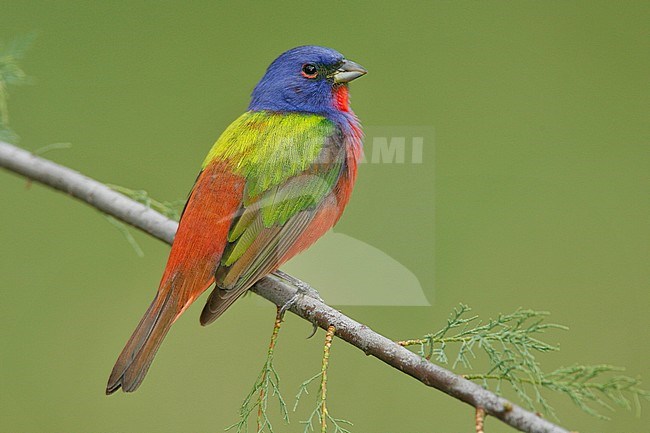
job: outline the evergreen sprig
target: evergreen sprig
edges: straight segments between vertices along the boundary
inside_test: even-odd
[[[167,201],[159,201],[151,197],[147,191],[143,190],[135,190],[121,186],[112,184],[107,184],[107,186],[114,190],[135,200],[173,220],[178,221],[180,217],[185,201],[183,200]]]
[[[289,423],[289,417],[287,407],[280,391],[280,378],[274,366],[274,352],[284,313],[281,309],[278,309],[276,319],[267,353],[265,362],[257,378],[253,387],[244,400],[239,411],[239,421],[231,425],[225,429],[227,431],[236,428],[236,433],[248,433],[249,418],[257,408],[257,422],[256,433],[262,433],[266,431],[270,433],[274,433],[273,426],[268,414],[268,409],[269,397],[275,397],[278,402],[281,415],[285,424]]]
[[[418,346],[419,355],[427,359],[434,358],[438,363],[449,364],[450,346],[457,346],[451,369],[461,368],[472,369],[470,359],[478,359],[478,353],[484,354],[490,366],[486,373],[463,375],[467,379],[479,381],[487,388],[494,384],[496,394],[501,394],[503,384],[507,383],[530,410],[540,410],[555,416],[553,408],[542,394],[543,389],[566,395],[583,411],[599,418],[608,418],[593,407],[613,409],[611,403],[628,409],[632,408],[632,401],[640,408],[639,398],[650,399],[650,392],[641,388],[640,380],[622,375],[610,376],[623,369],[607,365],[577,365],[561,368],[549,373],[544,373],[534,355],[560,350],[557,346],[542,341],[539,336],[549,329],[568,329],[564,326],[544,321],[549,312],[520,309],[510,314],[502,314],[483,323],[477,316],[467,316],[471,309],[462,304],[453,311],[444,327],[419,339],[399,341],[402,346]]]
[[[441,364],[451,364],[452,369],[472,369],[472,361],[482,354],[489,362],[489,369],[484,373],[464,374],[465,378],[481,382],[486,389],[492,387],[497,394],[503,394],[503,385],[507,384],[527,407],[536,411],[540,410],[557,418],[553,408],[542,394],[543,390],[560,393],[566,396],[584,412],[602,419],[609,419],[599,409],[613,410],[614,406],[640,410],[640,399],[650,400],[650,391],[641,388],[641,380],[619,374],[623,369],[608,365],[576,365],[560,368],[549,373],[544,372],[536,358],[537,354],[559,351],[558,347],[542,340],[540,336],[548,330],[568,330],[564,325],[545,322],[549,312],[524,309],[519,309],[509,314],[500,314],[496,318],[482,321],[475,315],[469,315],[471,308],[461,303],[450,315],[444,326],[440,330],[417,339],[398,341],[402,346],[417,346],[419,355],[428,360],[432,359]],[[288,420],[286,405],[279,391],[279,377],[273,365],[272,356],[267,359],[253,388],[242,404],[239,422],[228,428],[237,428],[238,433],[247,431],[247,420],[256,406],[263,419],[261,425],[271,433],[273,430],[266,411],[268,396],[275,396],[279,402],[283,419]],[[180,218],[183,201],[159,201],[151,198],[145,190],[135,190],[115,185],[108,185],[113,189],[175,220]],[[138,255],[143,256],[142,250],[126,225],[108,215],[109,222],[119,230]],[[305,423],[305,432],[313,431],[313,421],[321,422],[321,407],[319,403]],[[346,425],[351,425],[347,420],[331,418],[328,413],[327,418],[337,433],[347,433]],[[320,373],[302,384],[296,398],[296,405],[311,383],[320,377]],[[253,399],[254,395],[259,392],[265,398],[261,402]]]
[[[303,433],[314,432],[314,424],[323,424],[323,421],[331,423],[334,428],[334,433],[350,433],[352,432],[344,427],[347,426],[353,426],[352,422],[341,418],[335,418],[327,411],[323,411],[323,405],[325,404],[325,400],[321,398],[323,385],[322,380],[323,373],[322,371],[306,380],[300,385],[294,405],[293,410],[295,412],[302,396],[309,394],[308,387],[318,379],[320,384],[319,391],[319,397],[315,406],[308,418],[300,423],[304,425]]]
[[[25,53],[35,38],[35,32],[27,35],[17,38],[7,43],[0,42],[0,140],[15,142],[18,136],[9,128],[9,116],[8,109],[9,87],[26,84],[29,80],[21,65],[21,61]]]
[[[154,199],[144,190],[135,190],[121,186],[112,184],[107,184],[108,187],[162,214],[171,219],[178,221],[180,218],[184,204],[184,200],[168,201],[159,201]],[[139,257],[144,257],[144,252],[135,238],[130,231],[127,225],[123,223],[111,216],[105,215],[106,219],[120,232]]]

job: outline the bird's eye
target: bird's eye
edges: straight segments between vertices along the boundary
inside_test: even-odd
[[[301,74],[305,77],[311,79],[316,78],[318,74],[318,72],[317,67],[313,64],[304,64],[302,67]]]

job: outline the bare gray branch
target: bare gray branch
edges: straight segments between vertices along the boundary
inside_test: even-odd
[[[308,296],[300,296],[289,310],[324,329],[331,325],[336,326],[336,335],[364,352],[409,375],[427,385],[435,388],[476,408],[483,408],[486,413],[523,432],[536,433],[570,433],[566,430],[500,397],[478,385],[424,359],[418,355],[375,332],[367,326],[355,321],[320,301]],[[33,180],[64,192],[169,244],[173,241],[178,224],[162,215],[90,178],[70,169],[42,158],[10,144],[0,142],[0,166]],[[295,296],[296,287],[277,275],[270,275],[258,282],[251,290],[280,307]]]

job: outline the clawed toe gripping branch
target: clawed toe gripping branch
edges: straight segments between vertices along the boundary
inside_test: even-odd
[[[538,433],[568,433],[570,431],[497,395],[501,383],[509,383],[528,406],[532,403],[546,406],[539,390],[560,391],[584,409],[590,408],[589,403],[607,406],[607,401],[630,407],[630,396],[634,402],[641,398],[650,399],[650,394],[640,388],[639,380],[619,375],[602,381],[603,374],[614,373],[614,368],[607,366],[574,366],[543,374],[539,366],[529,354],[535,351],[550,351],[555,349],[530,335],[550,328],[534,320],[527,325],[513,317],[510,324],[504,324],[502,319],[479,324],[452,320],[442,334],[436,333],[400,345],[312,297],[298,297],[288,310],[326,330],[335,329],[337,336],[370,355],[414,378],[476,408],[481,408],[485,413],[523,432]],[[168,243],[172,242],[178,225],[176,221],[86,176],[7,143],[0,142],[0,167],[64,192],[117,219]],[[479,348],[496,362],[492,370],[483,375],[469,374],[465,378],[429,361],[434,356],[438,363],[445,364],[447,357],[445,350],[452,343],[461,344],[455,363],[464,366]],[[258,282],[251,290],[278,306],[284,306],[296,293],[296,287],[277,275],[269,275]],[[279,379],[268,362],[265,366],[266,375],[259,376],[258,383],[267,383],[273,393],[279,389]],[[269,391],[257,388],[249,398],[264,405],[268,402]],[[272,356],[282,315],[276,318],[273,340],[269,348]],[[323,403],[318,411],[322,431],[323,416],[330,420],[327,405]],[[318,375],[322,383],[320,397],[327,396],[325,376]],[[266,421],[258,406],[258,427],[264,426]],[[415,353],[403,346],[412,344],[420,346],[420,353]],[[486,389],[490,382],[496,383],[495,392]],[[502,344],[507,342],[511,346],[507,351]],[[340,426],[338,432],[346,432]]]
[[[608,402],[630,408],[642,398],[650,400],[650,393],[640,388],[639,380],[618,374],[615,368],[607,365],[585,366],[575,365],[544,374],[532,353],[557,350],[554,346],[542,342],[535,335],[555,326],[541,323],[542,313],[523,310],[482,324],[475,318],[462,317],[467,310],[462,306],[452,316],[442,330],[419,339],[396,343],[328,306],[317,297],[296,296],[300,288],[310,287],[296,278],[281,273],[263,278],[251,290],[278,306],[288,306],[287,310],[327,331],[320,372],[302,384],[298,395],[304,394],[311,383],[320,378],[320,389],[317,406],[311,417],[305,424],[305,431],[313,431],[313,420],[318,419],[322,433],[330,421],[337,433],[345,433],[346,422],[332,418],[327,407],[327,373],[333,334],[364,352],[431,387],[476,408],[475,421],[477,433],[482,433],[485,417],[489,415],[520,431],[534,433],[570,433],[566,429],[538,416],[533,410],[526,410],[499,396],[501,384],[509,384],[529,408],[538,405],[550,412],[550,408],[541,395],[542,389],[563,393],[586,412],[600,415],[592,406],[609,408]],[[135,227],[169,244],[173,241],[177,228],[178,212],[174,203],[153,201],[145,192],[107,186],[77,172],[10,144],[0,141],[0,167],[63,192],[103,212],[131,243],[136,251],[140,251],[125,224]],[[270,397],[277,397],[282,417],[288,419],[286,405],[279,392],[279,377],[273,365],[273,357],[284,311],[278,309],[266,361],[253,389],[244,403],[246,419],[257,409],[257,432],[273,431],[266,411]],[[0,44],[0,140],[16,140],[16,135],[10,130],[6,100],[9,87],[29,82],[19,63],[34,34],[7,44]],[[452,368],[459,366],[470,369],[469,361],[480,352],[486,354],[492,367],[487,373],[458,375],[429,361],[433,356],[438,364],[448,364],[447,346],[460,345]],[[234,426],[239,433],[248,427],[241,421]],[[41,149],[40,154],[61,146],[54,144]],[[418,346],[419,353],[412,352],[404,346]],[[487,389],[489,384],[496,384],[494,392]]]

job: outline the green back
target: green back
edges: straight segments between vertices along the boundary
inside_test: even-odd
[[[297,113],[286,113],[252,112],[248,111],[238,118],[225,130],[208,154],[203,164],[203,168],[215,161],[229,161],[234,171],[247,179],[245,204],[249,203],[263,192],[308,169],[317,158],[328,138],[335,132],[336,128],[332,122],[322,116]]]
[[[233,225],[229,234],[229,244],[222,258],[222,264],[229,266],[241,257],[263,230],[275,226],[283,226],[301,211],[315,208],[322,199],[333,190],[344,165],[345,155],[335,124],[322,116],[294,113],[247,112],[230,125],[215,144],[206,158],[203,167],[218,161],[226,161],[234,172],[247,180],[240,216]]]

